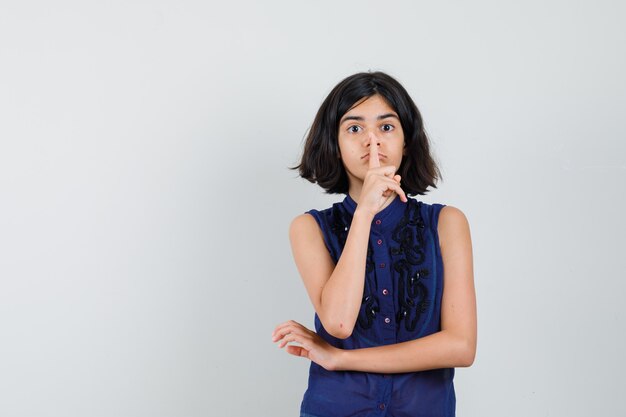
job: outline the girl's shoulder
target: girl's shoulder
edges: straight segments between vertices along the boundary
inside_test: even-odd
[[[438,222],[436,224],[439,240],[442,247],[449,246],[449,242],[466,241],[470,241],[470,231],[468,219],[463,211],[454,206],[446,205],[440,211]]]
[[[329,225],[334,224],[339,219],[345,218],[347,212],[342,202],[337,202],[330,207],[323,209],[311,209],[299,214],[295,216],[291,223],[291,228],[301,231],[310,231],[317,228],[325,229]]]
[[[333,204],[331,207],[324,209],[311,209],[296,216],[292,221],[290,227],[290,237],[291,241],[300,240],[317,241],[322,240],[331,255],[337,254],[337,239],[344,242],[350,223],[350,218],[349,213],[341,202]]]
[[[439,209],[439,225],[443,225],[460,223],[467,223],[467,218],[465,214],[462,210],[455,206],[442,204],[439,204],[440,208]]]

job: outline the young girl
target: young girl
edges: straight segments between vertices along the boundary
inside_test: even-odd
[[[468,222],[459,208],[437,204],[428,204],[407,196],[426,194],[428,185],[434,187],[440,173],[431,156],[420,113],[405,89],[393,78],[381,72],[355,74],[343,80],[333,89],[320,108],[307,137],[301,162],[297,167],[301,176],[321,186],[329,193],[346,194],[344,200],[325,210],[311,210],[294,218],[290,228],[290,237],[294,258],[315,311],[315,333],[293,320],[277,325],[271,338],[289,353],[311,360],[308,387],[302,401],[300,415],[306,417],[355,416],[455,416],[454,367],[469,367],[474,361],[476,346],[476,311],[471,240]]]

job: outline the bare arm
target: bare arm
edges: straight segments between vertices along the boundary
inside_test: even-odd
[[[401,199],[406,202],[406,197],[399,184],[400,176],[395,175],[395,167],[391,166],[380,167],[375,137],[371,137],[373,145],[369,169],[362,188],[361,201],[358,205],[353,217],[342,253],[335,266],[324,244],[322,233],[313,217],[307,214],[296,217],[290,226],[290,240],[295,261],[311,301],[326,331],[337,338],[347,338],[352,334],[360,307],[364,288],[366,256],[371,224],[374,217],[384,204],[399,194]]]
[[[295,355],[307,357],[328,369],[386,373],[410,372],[449,367],[462,367],[472,365],[475,356],[477,335],[476,310],[471,240],[469,226],[463,213],[455,207],[447,206],[442,209],[438,226],[444,269],[444,288],[442,304],[441,331],[415,340],[389,345],[363,349],[341,350],[330,346],[317,335],[295,322],[288,322],[275,329],[275,340],[282,340],[281,347],[290,341],[300,342],[302,346],[288,346],[287,351]]]
[[[294,258],[298,269],[315,310],[328,333],[339,338],[345,338],[351,335],[356,321],[363,293],[367,247],[371,222],[371,218],[355,213],[342,254],[335,266],[324,243],[322,233],[315,220],[312,216],[305,214],[296,217],[290,226],[290,239]]]

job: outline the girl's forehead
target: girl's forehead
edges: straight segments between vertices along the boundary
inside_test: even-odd
[[[343,116],[350,114],[361,112],[379,111],[390,112],[395,112],[395,111],[385,98],[378,94],[370,96],[361,98],[350,107]]]

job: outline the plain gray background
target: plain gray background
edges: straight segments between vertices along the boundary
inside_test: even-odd
[[[325,208],[344,197],[327,195],[286,168],[298,161],[304,136],[323,98],[340,79],[357,71],[384,70],[402,81],[421,111],[445,180],[422,200],[458,206],[468,217],[472,231],[479,320],[478,352],[474,366],[456,371],[458,416],[625,416],[621,385],[625,368],[624,251],[626,195],[626,81],[626,7],[619,1],[330,2],[254,1],[219,2],[164,0],[97,2],[0,1],[0,414],[4,416],[297,416],[307,377],[308,362],[279,351],[269,337],[275,325],[290,318],[312,326],[314,312],[292,261],[287,232],[291,218],[310,208]]]

